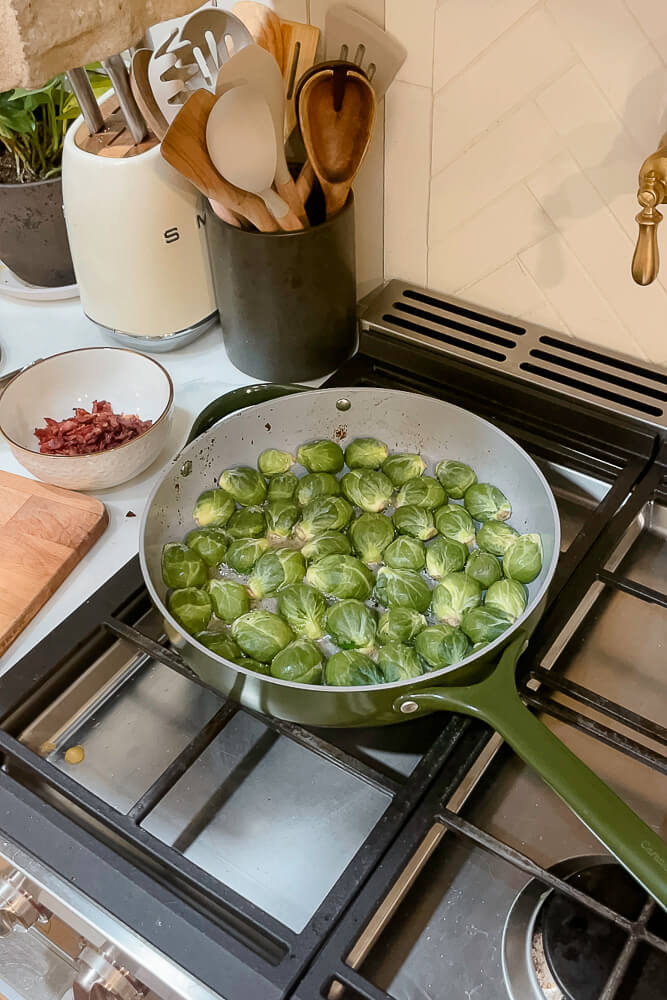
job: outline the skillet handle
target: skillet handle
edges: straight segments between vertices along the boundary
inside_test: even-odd
[[[259,383],[233,390],[215,399],[198,415],[193,424],[186,442],[188,444],[215,425],[220,420],[232,413],[253,405],[266,402],[270,400],[294,393],[311,390],[311,387],[294,384]]]
[[[525,642],[525,635],[521,634],[504,652],[497,666],[484,680],[468,686],[420,688],[395,700],[394,710],[406,714],[443,710],[460,712],[480,719],[494,728],[526,763],[537,771],[546,782],[565,802],[588,828],[662,906],[667,910],[667,844],[645,823],[595,774],[560,741],[522,702],[515,685],[515,666]]]

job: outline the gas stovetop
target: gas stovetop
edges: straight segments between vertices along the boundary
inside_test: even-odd
[[[658,1000],[667,981],[667,919],[550,790],[482,724],[450,714],[379,729],[314,731],[254,714],[206,687],[187,666],[187,653],[170,648],[133,560],[0,681],[0,852],[9,862],[17,897],[0,883],[0,907],[30,900],[77,928],[82,948],[67,954],[72,968],[97,971],[124,998],[148,988],[160,1000],[291,998],[537,1000]],[[557,734],[663,836],[667,828],[667,690],[664,678],[667,635],[667,376],[634,362],[394,281],[366,304],[359,354],[327,384],[396,387],[445,398],[498,423],[534,457],[552,485],[562,521],[563,548],[546,613],[519,664],[523,696]],[[84,759],[73,765],[68,749],[83,746]]]

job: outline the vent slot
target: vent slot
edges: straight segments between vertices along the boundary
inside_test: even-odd
[[[416,317],[475,337],[497,345],[511,349],[516,348],[516,342],[508,338],[479,329],[446,317],[441,317],[430,312],[396,301],[393,305],[395,309]]]
[[[470,353],[492,360],[504,362],[507,356],[484,346],[448,335],[443,332],[430,330],[422,325],[391,313],[385,313],[382,317],[383,321],[405,330],[410,331],[458,348]]]
[[[505,320],[489,316],[468,308],[410,289],[404,289],[402,293],[405,298],[411,299],[454,314],[518,335],[524,335],[526,330],[522,327]]]
[[[594,368],[576,361],[560,357],[549,352],[538,349],[530,350],[530,356],[546,361],[550,363],[591,377],[628,390],[663,402],[667,401],[667,393],[658,390],[604,371],[599,371]]]
[[[521,370],[537,375],[547,380],[581,390],[584,394],[598,397],[619,404],[627,409],[651,416],[659,417],[663,416],[663,409],[637,401],[631,397],[622,395],[586,382],[568,376],[561,372],[555,372],[551,369],[527,362],[523,362],[519,366]]]
[[[539,338],[541,343],[575,355],[599,362],[608,367],[612,367],[641,377],[660,384],[667,385],[667,375],[638,365],[624,359],[611,357],[580,345],[566,342],[551,336],[544,335]]]

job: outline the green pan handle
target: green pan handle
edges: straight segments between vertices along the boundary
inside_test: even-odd
[[[395,700],[394,709],[405,714],[442,710],[459,712],[482,720],[495,729],[525,762],[537,771],[552,789],[558,794],[589,829],[663,907],[667,910],[667,844],[645,823],[595,774],[564,745],[523,703],[516,689],[515,678],[516,663],[525,644],[525,635],[521,634],[504,652],[496,668],[483,680],[468,686],[420,688]]]
[[[234,412],[238,411],[253,405],[263,403],[287,395],[310,390],[311,387],[294,384],[259,383],[233,390],[215,399],[198,415],[193,424],[186,442],[188,444],[215,425],[218,421]]]

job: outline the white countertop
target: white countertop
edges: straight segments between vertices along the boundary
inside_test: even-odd
[[[1,674],[58,625],[137,552],[140,517],[147,496],[165,466],[185,442],[194,418],[211,400],[231,389],[260,381],[239,371],[230,362],[223,347],[221,328],[217,325],[193,343],[182,349],[155,355],[168,370],[175,385],[175,412],[169,439],[163,452],[152,466],[137,478],[116,488],[96,493],[109,510],[109,524],[104,534],[4,655],[0,659]],[[96,345],[113,346],[114,342],[84,316],[78,299],[56,302],[27,302],[0,295],[0,373],[12,370],[39,358],[65,350]],[[0,439],[0,469],[25,476],[29,475],[15,460],[4,440]],[[132,511],[138,516],[127,518],[128,511]]]

